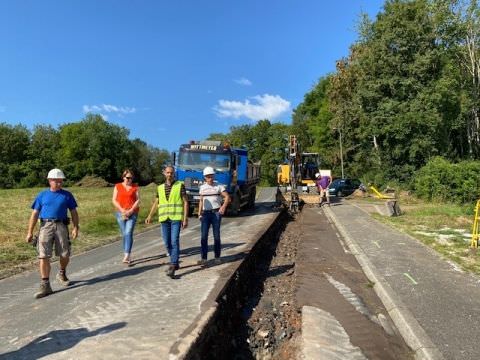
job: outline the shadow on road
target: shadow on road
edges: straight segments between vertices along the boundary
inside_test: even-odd
[[[63,330],[55,330],[50,332],[35,339],[26,345],[19,349],[8,353],[0,354],[0,360],[15,359],[37,359],[48,355],[66,350],[73,347],[78,343],[86,338],[104,334],[117,330],[126,326],[126,322],[118,322],[98,329],[93,331],[83,328]]]
[[[213,260],[208,261],[206,266],[194,265],[190,265],[182,267],[181,269],[189,268],[193,268],[192,269],[187,271],[180,274],[177,273],[174,278],[175,279],[179,279],[186,276],[199,271],[206,270],[206,268],[209,268],[223,264],[237,261],[242,259],[249,253],[245,252],[241,252],[233,255],[230,255],[221,257],[221,263],[219,264],[215,264]]]
[[[151,256],[137,259],[131,263],[128,267],[120,271],[85,280],[71,281],[69,287],[54,291],[54,294],[73,289],[79,288],[79,287],[92,285],[106,281],[116,280],[123,277],[136,275],[159,267],[169,265],[168,258],[164,253],[159,255]],[[200,246],[196,246],[181,250],[181,257],[186,257],[200,254]],[[158,264],[158,263],[136,267],[134,266],[140,264],[147,262],[158,260],[163,258],[167,259],[167,262]],[[239,246],[245,243],[228,243],[226,244],[222,244],[222,250],[225,250]],[[238,254],[236,255],[222,257],[222,260],[226,260],[223,262],[229,262],[231,258],[243,258],[244,254]],[[209,252],[213,252],[213,245],[209,245]],[[198,270],[190,271],[191,272],[199,271]]]
[[[181,249],[180,253],[180,257],[187,257],[191,256],[200,255],[201,246],[195,246],[189,248]],[[228,243],[224,244],[221,244],[221,247],[222,251],[223,251],[240,246],[245,244],[243,243]],[[213,245],[209,245],[208,250],[209,252],[213,252]]]
[[[69,287],[58,290],[54,292],[54,294],[69,290],[75,289],[83,286],[97,284],[105,281],[109,281],[121,278],[126,276],[130,276],[139,274],[159,267],[166,264],[153,264],[149,265],[140,267],[129,267],[124,270],[102,276],[89,279],[85,280],[75,281],[71,281]]]

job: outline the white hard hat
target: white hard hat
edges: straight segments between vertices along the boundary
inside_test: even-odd
[[[315,178],[318,178],[320,175],[320,173],[316,173],[315,176]]]
[[[56,168],[54,169],[53,169],[48,172],[47,179],[65,179],[65,176],[62,170]]]
[[[212,167],[208,166],[204,168],[203,173],[204,176],[209,175],[213,175],[215,174],[215,170]]]

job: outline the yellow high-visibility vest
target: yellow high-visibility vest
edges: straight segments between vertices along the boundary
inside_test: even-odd
[[[157,189],[158,193],[159,205],[158,210],[159,218],[159,222],[165,221],[169,219],[173,221],[181,221],[183,217],[183,200],[181,194],[181,187],[184,182],[176,181],[173,185],[170,192],[169,198],[167,201],[165,190],[165,184],[159,185]]]

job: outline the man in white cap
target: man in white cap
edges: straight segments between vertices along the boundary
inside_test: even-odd
[[[34,229],[39,218],[40,218],[40,228],[37,245],[41,282],[39,291],[35,294],[35,298],[41,298],[53,293],[49,280],[50,270],[51,270],[50,259],[52,256],[53,244],[55,243],[55,254],[60,257],[60,269],[56,279],[64,286],[69,286],[69,280],[66,275],[66,268],[69,262],[71,248],[68,230],[69,219],[67,213],[67,208],[70,212],[73,225],[71,234],[73,239],[77,238],[79,226],[79,217],[76,209],[77,205],[76,200],[70,192],[62,189],[62,185],[65,178],[63,171],[59,169],[53,169],[48,172],[47,178],[49,183],[49,188],[39,193],[32,204],[32,213],[30,218],[26,240],[28,242],[32,242]]]

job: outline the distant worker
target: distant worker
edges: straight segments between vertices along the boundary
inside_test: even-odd
[[[151,221],[151,217],[158,207],[159,221],[161,225],[162,236],[166,247],[167,253],[170,257],[170,263],[167,269],[167,275],[173,279],[175,276],[175,271],[179,269],[180,238],[180,230],[188,227],[188,199],[183,182],[175,180],[174,175],[175,171],[173,166],[168,166],[164,169],[165,183],[158,186],[157,191],[156,198],[153,203],[148,216],[145,221],[148,225]]]
[[[222,216],[225,214],[230,198],[228,193],[223,185],[215,185],[214,180],[215,171],[212,167],[208,166],[204,168],[203,173],[206,183],[201,185],[199,191],[200,197],[198,214],[201,224],[201,258],[198,262],[199,265],[206,266],[207,262],[208,246],[208,237],[210,226],[213,228],[214,250],[215,264],[221,264],[221,248],[220,229]]]
[[[127,169],[123,171],[122,176],[123,182],[116,184],[113,191],[112,202],[116,209],[116,219],[122,235],[123,241],[123,246],[124,254],[123,263],[130,264],[132,260],[131,254],[133,243],[133,233],[139,211],[139,205],[140,201],[138,187],[133,181],[134,174],[131,170]]]
[[[36,246],[38,254],[41,279],[39,291],[35,294],[35,298],[41,298],[53,293],[49,279],[51,267],[50,260],[52,256],[53,244],[55,244],[55,253],[60,259],[60,268],[56,278],[64,287],[70,284],[66,274],[66,268],[69,262],[71,247],[68,229],[69,220],[67,212],[67,208],[70,212],[73,225],[71,234],[73,239],[77,239],[79,227],[79,217],[76,209],[77,205],[75,198],[70,192],[62,189],[63,181],[66,177],[61,169],[53,169],[48,172],[47,178],[49,183],[49,188],[39,193],[35,199],[31,207],[33,209],[29,222],[26,241],[30,243],[33,239],[33,232],[40,217],[40,229]]]
[[[320,172],[315,174],[317,188],[320,194],[320,200],[319,204],[320,208],[323,204],[324,200],[324,197],[329,207],[330,203],[328,187],[332,180],[331,176],[327,175],[325,175],[321,176]]]

